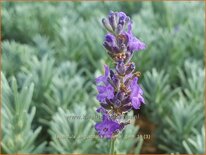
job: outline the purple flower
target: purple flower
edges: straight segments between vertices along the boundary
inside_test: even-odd
[[[128,16],[123,12],[110,12],[107,18],[102,20],[103,24],[109,33],[105,36],[103,45],[106,49],[109,56],[113,59],[115,66],[114,70],[110,69],[105,64],[105,73],[101,76],[96,79],[98,93],[97,98],[100,103],[100,108],[97,109],[97,112],[101,113],[102,117],[103,117],[102,122],[96,123],[95,128],[101,138],[111,138],[117,134],[124,129],[124,127],[130,122],[124,120],[125,113],[127,113],[133,109],[139,109],[142,103],[144,103],[143,92],[141,88],[137,82],[140,75],[139,72],[134,73],[135,67],[135,63],[131,62],[131,59],[135,51],[137,51],[145,49],[145,44],[133,35],[132,30],[132,22]]]
[[[97,86],[97,89],[99,93],[97,96],[97,99],[101,102],[105,102],[106,99],[112,99],[114,96],[114,88],[109,84],[105,86]]]
[[[126,73],[127,75],[133,72],[135,68],[135,64],[132,62],[133,63],[129,63],[126,69]]]
[[[111,34],[107,34],[105,37],[105,41],[104,41],[103,45],[111,54],[111,52],[115,53],[119,52],[119,49],[117,45],[116,46],[116,41],[115,36]]]
[[[99,107],[96,111],[99,113],[102,113],[103,114],[108,112],[102,107]]]
[[[118,45],[120,46],[123,46],[123,44],[126,48],[127,46],[127,52],[130,52],[142,50],[146,48],[146,46],[143,42],[138,39],[131,33],[126,32],[124,33],[123,33],[117,37],[119,42],[121,42],[119,41],[120,39],[118,38],[120,38],[125,41],[121,41],[122,42]]]
[[[101,76],[100,75],[97,79],[96,77],[96,83],[98,84],[103,82],[105,84],[109,83],[108,82],[108,78],[110,74],[110,70],[108,66],[106,65],[104,66],[105,72],[105,74]]]
[[[132,106],[136,109],[140,109],[141,104],[144,103],[144,98],[142,97],[143,93],[142,89],[141,88],[138,84],[138,82],[137,84],[138,79],[136,76],[131,83],[130,87],[131,91],[130,97],[132,104]]]
[[[123,12],[118,12],[117,15],[119,18],[118,24],[124,25],[126,21],[125,21],[127,17],[125,13]]]
[[[96,83],[98,84],[97,89],[99,94],[97,95],[97,99],[101,102],[105,102],[107,98],[108,99],[112,99],[114,96],[114,89],[112,85],[111,85],[109,81],[110,77],[110,70],[108,66],[107,65],[103,66],[105,67],[105,74],[102,76],[101,76],[96,79]]]
[[[112,29],[115,33],[119,34],[123,31],[127,29],[128,29],[128,32],[130,28],[131,30],[131,22],[129,17],[123,12],[115,12],[111,11],[108,16],[108,19],[105,19],[105,17],[102,21],[103,24],[108,31],[111,31],[111,27]]]
[[[116,66],[116,71],[117,71],[119,75],[124,75],[126,71],[126,68],[123,62],[118,62]]]
[[[116,36],[116,37],[112,34],[110,34],[110,33],[105,36],[104,44],[103,45],[107,50],[110,56],[114,59],[118,61],[121,61],[117,54],[119,53],[123,55],[124,55],[123,53],[130,53],[134,51],[139,51],[145,49],[145,44],[130,33],[125,32]],[[132,56],[131,53],[130,56]],[[123,58],[126,59],[126,58],[127,57]]]
[[[146,47],[146,45],[138,39],[132,35],[130,35],[128,46],[128,50],[131,51],[135,51],[144,50]]]
[[[114,135],[118,133],[118,132],[122,127],[123,126],[118,123],[112,120],[110,120],[106,117],[104,115],[103,120],[103,121],[99,123],[98,122],[95,126],[95,130],[96,129],[98,133],[101,138],[107,138],[111,139]]]
[[[107,19],[103,18],[105,19],[102,20],[103,24],[108,31],[109,33],[105,36],[103,45],[107,50],[108,55],[115,61],[117,62],[121,62],[119,61],[126,63],[130,61],[133,55],[133,52],[138,51],[145,49],[146,45],[141,41],[133,35],[132,30],[132,22],[128,16],[123,12],[110,12]]]

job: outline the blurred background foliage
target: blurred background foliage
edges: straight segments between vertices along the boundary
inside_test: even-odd
[[[35,2],[31,3],[21,2],[4,2],[2,9],[2,83],[3,87],[2,94],[2,140],[1,144],[3,153],[109,153],[109,141],[97,138],[84,138],[90,136],[97,136],[93,127],[97,120],[90,119],[86,120],[71,120],[66,117],[70,115],[86,115],[91,114],[95,115],[98,104],[95,98],[96,92],[94,78],[103,72],[103,63],[113,64],[108,58],[102,44],[105,31],[101,24],[102,17],[106,16],[110,10],[126,12],[133,20],[134,33],[147,44],[147,50],[135,54],[133,60],[136,64],[137,68],[142,74],[140,82],[144,90],[146,103],[139,112],[134,110],[134,114],[140,114],[144,124],[152,126],[144,129],[142,124],[131,125],[122,133],[117,142],[115,152],[120,153],[200,153],[204,154],[204,139],[205,135],[204,118],[204,81],[205,77],[204,70],[204,11],[205,7],[204,2],[85,2]],[[147,140],[138,136],[140,128],[142,133],[151,135],[151,139]],[[71,136],[84,137],[79,139]]]

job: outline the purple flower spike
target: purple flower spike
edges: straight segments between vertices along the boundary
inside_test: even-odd
[[[138,83],[139,72],[135,72],[135,63],[130,61],[132,58],[135,51],[139,51],[145,49],[145,44],[134,36],[132,32],[132,22],[128,16],[123,12],[110,12],[107,18],[103,19],[102,22],[104,26],[109,33],[105,36],[103,45],[106,49],[108,54],[113,60],[115,65],[114,69],[110,69],[106,64],[104,67],[105,71],[104,75],[101,76],[96,79],[98,95],[97,93],[97,99],[100,103],[100,107],[96,110],[102,115],[102,122],[96,123],[95,128],[101,138],[108,138],[110,139],[119,134],[125,127],[130,121],[122,119],[126,114],[133,109],[139,109],[144,101],[143,95],[143,91]]]

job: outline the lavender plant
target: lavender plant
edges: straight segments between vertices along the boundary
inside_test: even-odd
[[[144,103],[143,92],[141,88],[138,83],[138,79],[140,75],[140,72],[134,72],[135,68],[135,63],[130,61],[135,51],[139,51],[145,49],[145,44],[134,36],[132,32],[132,22],[128,16],[123,12],[113,12],[111,11],[108,16],[108,18],[105,18],[101,21],[108,32],[105,37],[103,45],[106,49],[109,56],[111,57],[115,64],[115,69],[111,69],[106,65],[104,66],[105,74],[101,76],[96,79],[97,87],[98,92],[97,99],[100,103],[100,106],[97,110],[97,112],[102,114],[102,122],[96,123],[95,128],[101,138],[115,139],[116,136],[124,129],[126,125],[130,124],[130,120],[123,119],[126,114],[133,109],[140,109],[141,104]],[[114,142],[111,147],[114,148]]]

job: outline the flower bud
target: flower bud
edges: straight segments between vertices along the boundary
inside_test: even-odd
[[[132,108],[132,106],[130,105],[126,105],[122,107],[121,108],[120,106],[121,112],[125,113],[123,112],[127,112],[131,110]]]
[[[113,30],[114,32],[116,28],[116,26],[117,24],[115,23],[117,23],[116,20],[114,12],[111,11],[108,17],[109,21],[110,24]]]
[[[112,106],[110,104],[100,103],[100,104],[104,109],[108,110],[112,109]]]
[[[126,72],[125,67],[125,66],[123,62],[118,62],[118,64],[116,66],[116,70],[118,73],[118,74],[122,76],[125,75],[125,70]]]
[[[111,80],[112,85],[117,89],[119,89],[120,85],[120,81],[117,77],[112,70],[110,70],[110,74]]]
[[[123,92],[118,92],[116,95],[117,98],[122,101],[124,98],[125,93]]]
[[[109,53],[113,53],[114,51],[114,53],[118,52],[119,48],[117,46],[115,42],[117,42],[114,40],[116,40],[114,35],[110,34],[107,34],[105,37],[105,39],[103,45],[108,51]]]
[[[133,53],[134,52],[130,51],[126,53],[126,57],[124,62],[126,63],[130,61],[133,55]]]
[[[135,68],[135,65],[133,61],[132,63],[130,63],[126,70],[126,74],[129,74],[133,72]]]
[[[109,32],[113,32],[111,25],[110,25],[108,20],[104,18],[103,17],[102,22],[104,26]]]
[[[122,30],[123,30],[123,26],[120,24],[119,23],[116,30],[116,34],[119,34],[117,35],[121,34]]]

